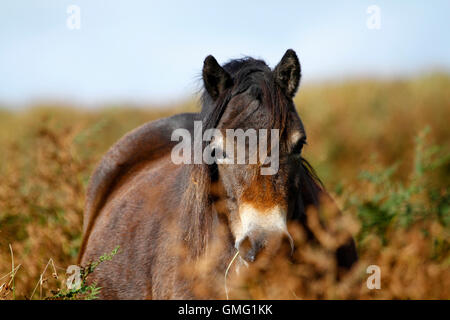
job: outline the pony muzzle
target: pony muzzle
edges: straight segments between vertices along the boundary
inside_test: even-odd
[[[261,254],[267,254],[271,256],[280,252],[280,248],[288,248],[291,256],[294,249],[294,243],[290,235],[287,230],[286,221],[286,212],[277,206],[269,210],[261,211],[256,209],[252,206],[248,205],[240,206],[240,210],[241,229],[240,236],[236,238],[235,246],[242,258],[248,262],[254,262]]]

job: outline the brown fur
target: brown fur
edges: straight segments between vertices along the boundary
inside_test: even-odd
[[[269,209],[275,206],[286,208],[290,220],[299,221],[307,230],[306,215],[308,205],[318,207],[320,198],[327,195],[309,164],[298,155],[292,155],[294,149],[287,138],[294,132],[305,137],[303,126],[292,102],[292,97],[299,82],[300,68],[295,53],[289,50],[273,72],[261,60],[235,60],[221,68],[212,56],[205,59],[204,78],[206,91],[203,97],[203,106],[201,114],[184,114],[148,123],[126,135],[108,151],[95,171],[88,186],[84,226],[84,236],[78,261],[83,265],[120,245],[120,250],[113,260],[101,263],[90,279],[103,288],[101,298],[116,299],[214,298],[210,295],[204,296],[195,291],[195,275],[199,261],[210,254],[217,262],[207,273],[211,280],[223,276],[224,269],[236,250],[233,228],[239,221],[238,204],[246,202],[259,209]],[[280,128],[280,150],[282,159],[279,172],[271,177],[255,174],[260,166],[238,165],[231,166],[198,164],[192,165],[174,165],[170,158],[170,152],[175,143],[170,140],[172,131],[177,128],[185,128],[192,132],[195,119],[203,120],[205,128]],[[349,268],[356,259],[355,245],[351,242],[337,251],[339,265]],[[186,277],[186,265],[194,277]],[[220,251],[216,246],[218,240]]]

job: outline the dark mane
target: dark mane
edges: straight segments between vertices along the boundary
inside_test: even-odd
[[[315,170],[312,166],[306,159],[302,157],[301,160],[302,166],[304,169],[306,173],[313,182],[322,189],[324,189],[324,186],[322,182],[318,176]]]
[[[223,65],[223,67],[228,73],[234,77],[238,72],[241,72],[246,69],[256,68],[262,71],[265,70],[271,70],[268,66],[265,61],[248,57],[249,56],[238,59],[229,60],[228,62]]]
[[[259,60],[249,57],[244,58],[232,60],[226,63],[223,67],[231,76],[233,80],[233,85],[220,95],[218,99],[214,102],[206,91],[204,90],[201,97],[202,107],[201,118],[202,116],[204,129],[215,128],[219,122],[230,100],[235,96],[248,90],[250,86],[257,84],[261,89],[260,95],[262,100],[262,106],[269,108],[271,116],[272,123],[271,127],[279,129],[281,135],[287,120],[288,111],[287,100],[285,96],[276,84],[270,68],[263,60]]]

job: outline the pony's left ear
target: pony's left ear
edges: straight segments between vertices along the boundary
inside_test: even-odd
[[[232,85],[232,80],[230,75],[220,66],[215,58],[211,55],[205,58],[204,63],[202,74],[204,85],[206,90],[214,101],[218,98],[223,91]]]
[[[285,93],[288,97],[293,98],[298,88],[301,76],[301,68],[299,60],[294,50],[288,49],[274,70],[275,79],[279,86],[283,89]]]

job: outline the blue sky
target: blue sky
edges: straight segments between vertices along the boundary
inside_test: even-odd
[[[198,89],[203,59],[211,53],[221,62],[246,55],[263,58],[273,67],[287,48],[294,48],[298,53],[303,69],[303,84],[326,80],[341,80],[349,77],[368,76],[396,77],[420,73],[429,70],[450,70],[450,1],[363,1],[207,1],[201,1],[73,0],[16,0],[0,2],[0,101],[12,106],[27,104],[40,99],[68,100],[72,103],[91,104],[126,101],[141,103],[170,103],[187,97]],[[369,5],[377,5],[381,10],[381,29],[371,31],[365,23],[370,15],[366,12]],[[81,10],[81,30],[70,30],[66,25],[69,5],[77,5]]]

